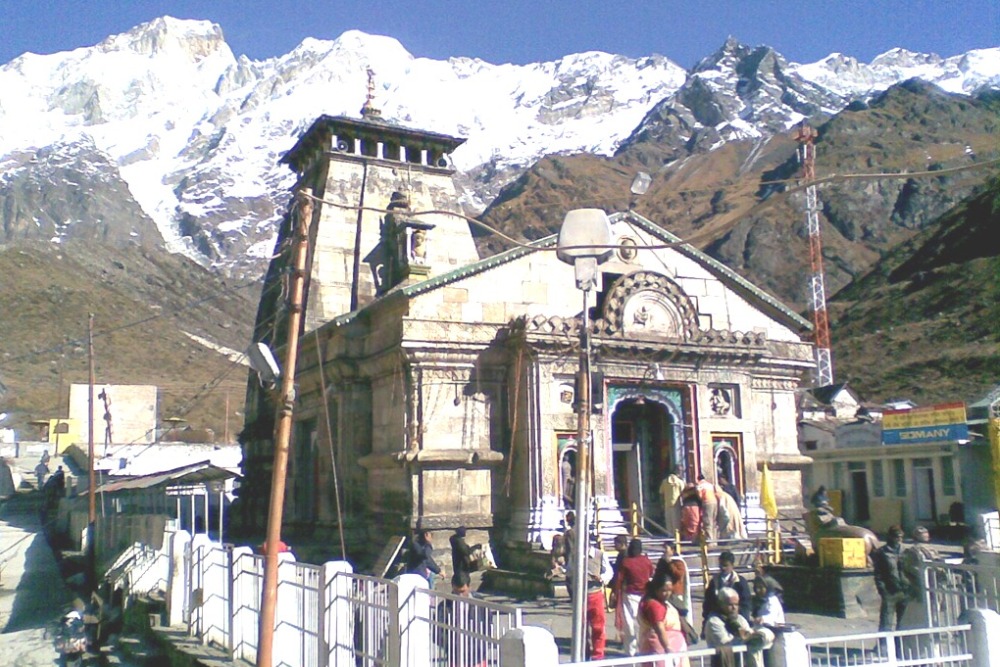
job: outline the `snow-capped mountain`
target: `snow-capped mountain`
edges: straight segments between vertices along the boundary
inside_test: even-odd
[[[395,39],[348,30],[335,41],[308,39],[287,55],[258,62],[234,55],[215,24],[163,17],[91,47],[52,55],[24,54],[0,68],[0,201],[6,235],[18,214],[20,229],[29,218],[53,238],[67,213],[56,216],[11,205],[11,183],[29,181],[37,164],[27,157],[55,144],[81,160],[114,165],[138,206],[152,220],[171,249],[225,268],[254,265],[272,251],[275,225],[284,207],[294,175],[277,161],[318,114],[357,116],[367,95],[368,70],[374,71],[375,102],[386,118],[410,126],[469,138],[453,155],[469,209],[481,208],[506,184],[543,154],[582,152],[610,154],[640,136],[669,142],[676,152],[706,150],[728,139],[771,135],[815,113],[831,113],[914,75],[956,93],[971,94],[986,88],[1000,88],[1000,49],[986,49],[948,58],[893,50],[867,64],[836,54],[811,65],[790,64],[768,47],[747,48],[733,39],[689,72],[659,54],[637,59],[596,52],[569,55],[556,61],[522,66],[496,65],[465,57],[439,61],[414,57]]]

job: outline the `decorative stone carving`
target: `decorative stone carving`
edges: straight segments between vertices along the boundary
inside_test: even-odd
[[[643,334],[675,339],[691,340],[698,329],[697,322],[697,310],[691,301],[676,283],[663,275],[648,271],[639,271],[620,277],[607,292],[603,315],[604,326],[597,327],[613,335],[626,335]]]
[[[637,242],[632,237],[622,237],[619,241],[619,247],[617,253],[620,260],[627,263],[633,262],[636,258],[638,254]]]
[[[733,398],[730,394],[729,390],[719,387],[711,389],[709,402],[713,414],[717,416],[729,416],[732,412]]]

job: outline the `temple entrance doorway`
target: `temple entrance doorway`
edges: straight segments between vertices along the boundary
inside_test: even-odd
[[[614,494],[618,507],[624,511],[630,510],[634,503],[642,516],[661,523],[663,511],[659,491],[660,484],[668,473],[675,458],[675,424],[672,416],[665,405],[641,396],[626,399],[617,404],[611,420],[613,482]]]

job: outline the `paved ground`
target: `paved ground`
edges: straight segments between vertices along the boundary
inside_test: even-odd
[[[520,600],[504,596],[482,594],[483,598],[494,602],[518,605],[522,610],[523,624],[543,627],[550,631],[555,638],[564,662],[569,660],[571,649],[572,625],[572,607],[568,598],[540,598],[532,600]],[[866,610],[869,618],[853,619],[842,619],[831,616],[790,612],[785,614],[787,622],[798,626],[801,633],[808,637],[818,637],[876,631],[878,622],[878,609],[877,605]],[[608,612],[607,617],[607,657],[623,656],[620,640],[614,626],[614,613]],[[695,620],[693,624],[696,628],[701,627],[698,612],[703,601],[694,594]],[[694,648],[705,646],[703,642]]]
[[[55,556],[41,530],[38,515],[38,507],[33,494],[18,494],[15,500],[0,503],[0,665],[12,667],[51,667],[56,664],[57,655],[53,647],[51,634],[62,615],[74,605],[76,595],[64,582]],[[117,666],[128,667],[128,663],[119,658],[114,661]]]

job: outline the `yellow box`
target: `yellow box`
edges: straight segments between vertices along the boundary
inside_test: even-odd
[[[836,538],[824,537],[819,540],[820,567],[832,567],[844,569],[862,569],[867,567],[866,542],[861,538]]]

